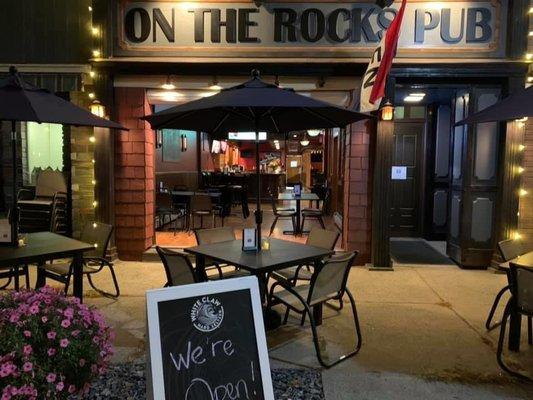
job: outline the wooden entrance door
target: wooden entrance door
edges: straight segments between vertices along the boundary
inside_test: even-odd
[[[424,136],[424,120],[413,122],[395,121],[394,133],[393,167],[400,167],[395,174],[391,174],[392,197],[390,217],[391,236],[421,236],[421,196],[424,189],[421,176],[424,154],[423,146]],[[405,170],[405,177],[402,175]]]

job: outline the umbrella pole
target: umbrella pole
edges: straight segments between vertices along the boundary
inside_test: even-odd
[[[10,217],[11,221],[11,242],[13,246],[18,246],[18,218],[17,195],[17,142],[16,121],[12,120],[11,123],[11,138],[12,156],[13,178],[12,199],[13,203]]]
[[[256,168],[256,182],[257,186],[256,195],[256,210],[255,214],[257,234],[257,242],[258,250],[261,251],[261,226],[262,222],[261,199],[261,187],[260,166],[259,143],[259,136],[258,121],[256,118],[255,125],[255,130],[256,138],[255,142]]]

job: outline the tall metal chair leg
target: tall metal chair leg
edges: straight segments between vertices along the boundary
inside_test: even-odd
[[[497,355],[496,355],[499,366],[506,372],[513,376],[526,381],[533,382],[533,380],[530,378],[517,372],[513,371],[507,367],[508,366],[504,363],[502,355],[503,351],[505,336],[506,325],[511,313],[512,306],[511,299],[507,304],[505,308],[501,323],[499,339],[498,340]]]
[[[323,360],[319,345],[317,327],[314,319],[313,314],[307,304],[304,304],[306,311],[309,315],[311,327],[313,335],[313,340],[318,360],[321,365],[326,368],[330,368],[347,359],[357,354],[361,348],[362,340],[360,328],[356,306],[355,301],[351,293],[346,289],[346,294],[348,295],[352,308],[352,312],[354,320],[355,330],[356,330],[357,342],[355,348],[349,353],[340,357],[332,363],[327,363]]]
[[[286,310],[283,321],[283,325],[287,324],[288,319],[290,311],[290,308],[288,307],[286,307]]]
[[[303,231],[304,229],[305,222],[306,218],[304,215],[302,218],[301,226],[300,230]]]
[[[19,272],[19,266],[15,266],[13,269],[14,273],[14,287],[15,291],[19,291],[20,287]]]
[[[29,289],[30,289],[30,283],[29,272],[29,268],[27,264],[25,264],[23,268],[24,270],[25,278],[26,288]]]
[[[10,284],[12,280],[13,279],[11,275],[8,278],[7,283],[5,285],[1,286],[0,285],[0,290],[2,290],[8,287]]]
[[[274,230],[278,220],[278,217],[276,216],[271,226],[269,236],[271,236]]]
[[[320,217],[319,215],[318,219],[322,228],[323,229],[325,230],[326,229],[325,224],[321,215]]]
[[[111,265],[107,264],[106,264],[108,267],[110,271],[115,289],[115,294],[110,293],[102,290],[96,287],[93,282],[91,276],[91,274],[87,274],[87,276],[89,283],[94,290],[106,297],[112,298],[115,299],[119,297],[120,295],[120,290],[117,279],[115,274],[114,269]]]
[[[498,305],[504,293],[509,290],[509,286],[507,285],[498,292],[492,305],[486,321],[485,326],[488,331],[492,330],[497,327],[502,323],[500,322],[491,325],[491,323]]]

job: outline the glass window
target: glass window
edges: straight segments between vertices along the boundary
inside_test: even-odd
[[[405,107],[403,106],[397,106],[399,107],[395,107],[394,114],[394,118],[397,119],[404,119],[405,117]]]
[[[28,184],[34,184],[37,170],[49,168],[56,170],[63,170],[63,129],[62,125],[45,123],[40,124],[28,121],[26,133],[26,149],[27,163],[24,164],[27,169],[26,174]]]
[[[410,107],[410,118],[415,119],[421,119],[425,118],[425,107],[423,106],[414,106]]]

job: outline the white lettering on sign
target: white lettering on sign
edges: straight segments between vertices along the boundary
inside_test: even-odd
[[[251,2],[222,3],[167,1],[143,1],[127,0],[119,15],[118,55],[138,55],[143,52],[165,56],[191,56],[203,52],[207,57],[217,55],[230,56],[232,51],[245,51],[247,55],[278,56],[286,57],[297,54],[308,57],[310,50],[315,49],[317,57],[337,57],[351,55],[369,57],[397,13],[398,2],[387,8],[380,8],[373,2],[341,2],[307,3],[301,2],[265,3],[258,6]],[[428,1],[407,2],[401,34],[399,40],[399,56],[422,57],[424,52],[435,57],[449,58],[464,52],[469,57],[504,57],[507,14],[507,0],[479,0],[473,1],[438,2]],[[320,49],[328,49],[327,53],[323,55]]]

